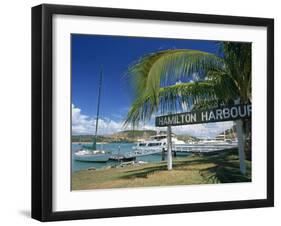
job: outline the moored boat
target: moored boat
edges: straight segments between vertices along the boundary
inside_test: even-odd
[[[111,152],[102,150],[97,150],[97,136],[98,126],[99,116],[100,100],[102,81],[102,71],[101,69],[99,84],[98,96],[97,113],[96,121],[95,126],[95,133],[93,142],[92,147],[87,148],[83,148],[74,153],[74,158],[76,161],[95,162],[104,162],[108,161],[111,155]]]
[[[152,150],[156,152],[160,152],[167,149],[167,134],[156,134],[158,135],[151,136],[149,140],[143,140],[139,141],[135,147],[132,148],[135,150]],[[172,146],[184,145],[185,143],[184,141],[177,139],[176,135],[172,133]]]
[[[214,139],[204,139],[199,141],[198,144],[201,145],[206,145],[223,146],[236,146],[238,145],[238,141],[234,137],[231,139],[226,137],[225,130],[223,134],[221,134],[217,135]]]
[[[74,159],[78,161],[95,162],[106,162],[108,161],[110,156],[111,156],[111,153],[103,150],[96,150],[82,149],[74,153]]]

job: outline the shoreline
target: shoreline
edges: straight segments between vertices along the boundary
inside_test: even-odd
[[[251,182],[251,162],[246,160],[247,171],[246,175],[241,175],[239,168],[239,158],[236,150],[233,151],[207,156],[202,156],[194,155],[186,157],[173,158],[173,170],[169,171],[167,169],[167,162],[163,161],[154,163],[137,164],[127,165],[123,167],[107,167],[103,169],[88,169],[77,171],[72,173],[72,190],[104,189],[115,188],[145,187],[156,186],[188,185],[195,184],[233,183],[236,182]]]
[[[97,144],[134,144],[137,142],[97,142]],[[94,142],[88,141],[79,142],[75,141],[76,142],[70,142],[73,144],[91,144]]]
[[[91,141],[87,142],[83,141],[85,142],[80,142],[74,141],[76,142],[70,142],[73,144],[91,144],[94,142],[89,142]],[[111,142],[97,142],[97,144],[108,144]]]

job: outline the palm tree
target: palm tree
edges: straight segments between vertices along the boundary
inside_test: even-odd
[[[185,100],[190,106],[197,107],[216,106],[229,103],[239,99],[241,103],[251,102],[251,45],[247,43],[242,43],[222,42],[221,47],[222,57],[210,53],[194,50],[167,50],[154,53],[145,56],[135,63],[127,70],[133,83],[135,92],[135,99],[130,109],[126,119],[126,124],[138,125],[139,122],[149,120],[154,113],[164,113],[173,112],[181,110],[181,103]]]
[[[181,111],[183,110],[182,103],[188,104],[190,108],[196,109],[210,107],[215,107],[236,102],[245,103],[251,102],[251,43],[219,42],[221,52],[220,56],[206,52],[196,50],[182,49],[167,50],[154,53],[144,56],[128,68],[128,74],[132,81],[135,93],[135,98],[132,104],[125,121],[125,125],[130,124],[137,127],[140,122],[148,120],[156,113],[162,114]],[[244,129],[248,123],[244,120]]]

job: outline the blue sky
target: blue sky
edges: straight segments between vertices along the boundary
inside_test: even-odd
[[[103,82],[101,94],[101,100],[100,113],[101,119],[99,129],[100,134],[107,134],[121,130],[120,127],[133,100],[132,91],[128,81],[124,75],[129,65],[144,55],[149,53],[167,49],[194,49],[219,54],[218,43],[213,41],[188,40],[151,38],[93,35],[88,35],[72,34],[71,38],[72,66],[72,103],[73,127],[72,129],[74,134],[88,134],[93,132],[94,117],[96,113],[99,75],[102,66],[103,69]],[[211,124],[206,126],[209,128]]]

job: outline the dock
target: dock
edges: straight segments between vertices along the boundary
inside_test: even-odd
[[[172,146],[172,152],[175,157],[178,154],[196,154],[213,153],[225,150],[230,150],[234,148],[238,148],[236,144],[223,144],[219,145],[215,144],[185,144],[187,145],[182,145]],[[158,154],[162,154],[168,150],[164,149],[156,148],[143,149],[145,148],[141,149],[137,149],[134,151],[128,152],[124,154],[112,154],[109,158],[109,160],[118,161],[134,161],[138,157],[146,156],[151,155]]]
[[[172,150],[178,153],[187,153],[185,152],[192,153],[208,153],[221,151],[230,149],[237,148],[237,144],[219,144],[221,145],[213,144],[190,144],[186,145],[182,145],[173,147]]]
[[[138,157],[140,157],[150,155],[161,153],[162,151],[158,149],[140,149],[142,150],[137,150],[133,151],[123,154],[112,154],[109,158],[110,160],[123,161],[130,161],[134,160]]]

